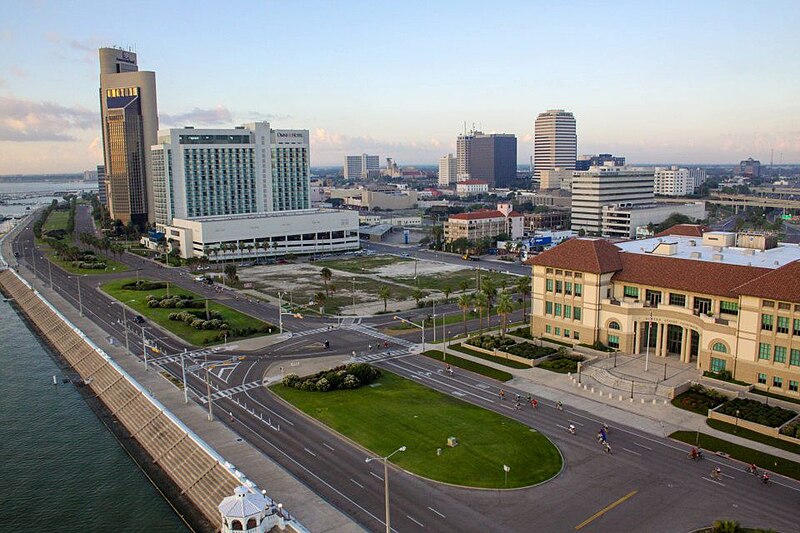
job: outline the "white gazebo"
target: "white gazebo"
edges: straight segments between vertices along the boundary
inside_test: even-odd
[[[234,489],[235,495],[224,498],[218,507],[222,517],[222,533],[228,533],[232,532],[261,533],[268,531],[279,523],[271,507],[271,503],[264,495],[252,491],[243,485]]]

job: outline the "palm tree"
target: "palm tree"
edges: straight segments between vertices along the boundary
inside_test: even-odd
[[[472,307],[473,303],[473,296],[465,292],[459,296],[458,300],[458,304],[462,311],[464,331],[465,337],[467,334],[467,311]]]
[[[487,295],[483,292],[478,292],[474,297],[475,304],[479,311],[479,323],[480,335],[484,334],[483,333],[483,312],[487,309],[489,304]]]
[[[470,280],[466,279],[462,279],[459,284],[459,287],[462,293],[466,293],[466,291],[470,289],[471,284]]]
[[[497,312],[502,316],[501,337],[505,336],[508,316],[513,310],[513,303],[511,298],[507,292],[503,290],[498,297],[497,302]]]
[[[313,297],[315,304],[319,307],[320,311],[320,313],[323,313],[323,307],[327,298],[326,294],[320,291],[321,292],[316,292]]]
[[[384,313],[388,312],[387,311],[388,300],[391,294],[391,291],[388,285],[383,285],[379,288],[378,295],[384,302]]]
[[[739,533],[743,530],[738,521],[730,520],[718,520],[713,523],[711,531],[713,533]]]
[[[325,287],[325,294],[327,298],[329,292],[328,287],[328,283],[332,277],[332,273],[330,269],[326,267],[323,267],[320,272],[320,276],[322,277]]]
[[[447,303],[452,292],[452,288],[448,285],[441,291],[444,293],[445,297],[445,302],[443,303]]]
[[[412,292],[411,296],[415,300],[417,308],[418,306],[419,308],[420,301],[424,298],[425,294],[423,291],[418,288],[415,288]]]
[[[523,313],[523,322],[526,321],[526,298],[531,292],[531,279],[529,276],[525,276],[518,279],[516,286],[516,290],[522,295]]]

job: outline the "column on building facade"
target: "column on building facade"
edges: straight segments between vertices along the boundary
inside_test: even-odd
[[[639,323],[634,320],[633,335],[633,346],[632,353],[636,354],[640,353],[640,340]]]
[[[668,333],[669,329],[667,324],[662,324],[661,329],[662,335],[660,340],[661,342],[661,353],[662,357],[668,357]]]
[[[664,332],[664,328],[662,323],[656,323],[657,332],[656,341],[655,355],[660,357],[664,355],[662,349],[662,336]]]
[[[689,332],[688,328],[684,327],[682,329],[682,337],[680,359],[681,362],[688,362],[688,354],[690,353],[688,348],[689,340]]]

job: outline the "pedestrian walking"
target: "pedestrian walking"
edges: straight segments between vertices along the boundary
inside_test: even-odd
[[[538,401],[537,399],[533,399],[531,400],[531,404],[534,410],[538,408]]]

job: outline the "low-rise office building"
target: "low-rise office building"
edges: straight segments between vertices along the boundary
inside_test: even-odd
[[[359,228],[357,211],[341,210],[308,209],[285,212],[272,212],[241,215],[222,215],[184,219],[174,218],[171,224],[163,228],[170,250],[178,250],[182,258],[207,256],[212,261],[234,258],[239,259],[292,254],[309,254],[355,250],[359,248]]]
[[[478,241],[485,238],[492,239],[501,235],[505,235],[512,240],[520,239],[524,233],[523,225],[524,217],[522,213],[512,211],[511,203],[499,203],[496,210],[486,209],[470,212],[451,215],[444,226],[444,233],[445,241],[449,243],[462,238],[472,241]]]
[[[489,187],[489,183],[485,181],[469,179],[456,183],[456,192],[460,195],[470,195],[488,193]]]
[[[705,231],[701,237],[687,236],[684,226],[678,234],[613,244],[603,239],[578,238],[569,240],[528,261],[533,266],[531,331],[533,335],[577,343],[591,344],[598,342],[627,353],[646,354],[653,358],[675,357],[704,371],[730,371],[734,378],[777,393],[797,397],[800,375],[800,246],[793,244],[776,243],[770,236]]]
[[[663,222],[676,213],[684,215],[696,220],[700,220],[706,218],[705,202],[691,202],[684,204],[639,204],[628,206],[612,205],[602,206],[602,228],[601,232],[603,236],[627,239],[634,238],[651,224],[655,225]]]

